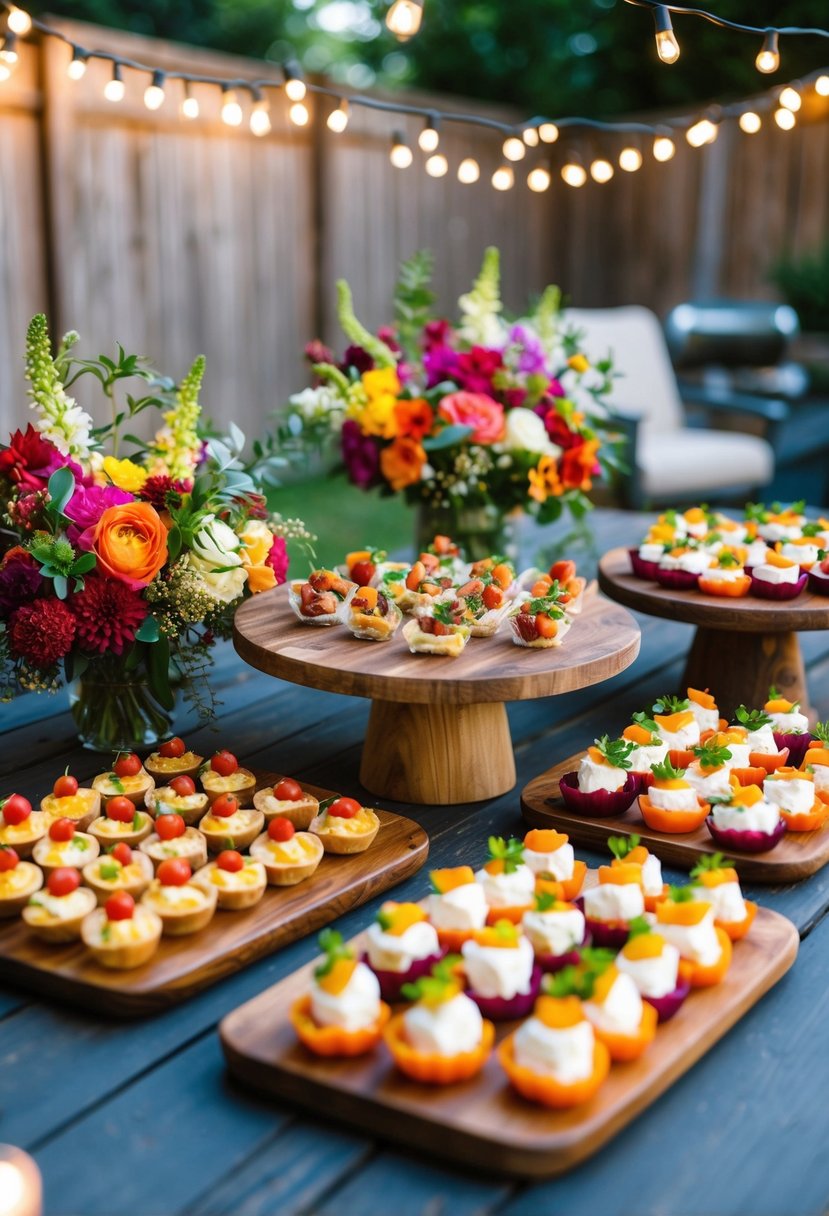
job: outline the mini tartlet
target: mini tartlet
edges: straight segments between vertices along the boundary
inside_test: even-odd
[[[44,812],[33,811],[30,802],[21,795],[15,793],[0,802],[0,847],[12,847],[20,858],[28,858],[32,854],[35,844],[45,836],[50,822],[49,816]]]
[[[162,933],[162,919],[149,907],[136,903],[128,892],[120,891],[110,896],[103,907],[97,908],[84,919],[81,926],[82,940],[99,964],[111,969],[123,970],[136,968],[149,961],[158,949]]]
[[[167,786],[175,776],[189,776],[195,780],[205,758],[188,749],[182,739],[176,736],[162,744],[158,749],[145,759],[144,764],[145,769],[155,780],[157,784]]]
[[[31,862],[20,859],[16,851],[12,847],[5,846],[0,849],[0,918],[16,917],[28,903],[30,897],[43,886],[43,874],[40,868]]]
[[[509,616],[513,642],[519,646],[538,649],[559,647],[572,626],[572,621],[558,599],[557,585],[555,591],[547,595],[526,600]]]
[[[47,815],[50,821],[57,819],[69,819],[73,821],[78,831],[85,831],[89,824],[101,815],[101,795],[97,790],[78,786],[74,779],[70,779],[74,785],[74,791],[59,794],[55,792],[68,778],[64,777],[55,782],[55,790],[41,799],[40,810]]]
[[[440,615],[421,615],[413,618],[404,625],[402,630],[403,636],[411,652],[417,654],[425,654],[452,657],[459,657],[469,640],[470,633],[469,626],[461,623],[454,623],[448,611],[444,621]],[[435,613],[440,613],[443,608],[449,609],[449,605],[438,604],[435,608]]]
[[[636,779],[640,790],[646,790],[652,779],[652,765],[663,762],[668,757],[668,746],[661,737],[654,720],[645,713],[634,714],[632,723],[623,729],[621,738],[624,742],[634,745],[627,757],[630,767],[630,771]]]
[[[551,879],[561,885],[562,898],[566,901],[575,899],[581,890],[587,871],[586,863],[575,858],[574,850],[567,835],[551,829],[533,829],[525,835],[523,842],[523,861],[532,871],[534,875]]]
[[[779,601],[795,599],[806,587],[809,575],[797,562],[784,557],[770,548],[761,563],[751,569],[751,593],[761,598]]]
[[[646,912],[653,912],[657,901],[664,896],[666,888],[663,880],[661,861],[642,844],[638,834],[632,833],[626,836],[610,836],[607,841],[608,847],[613,856],[611,863],[611,869],[623,866],[639,865],[640,869],[640,876]]]
[[[238,761],[233,754],[223,749],[215,754],[207,764],[202,767],[200,775],[203,788],[211,805],[221,796],[231,794],[243,808],[252,800],[256,785],[256,776],[247,769],[239,766]]]
[[[418,904],[386,901],[381,907],[374,922],[366,929],[364,961],[369,965],[380,983],[381,996],[389,1003],[399,1001],[404,984],[412,982],[430,973],[443,954],[436,929],[429,922],[426,911]]]
[[[533,948],[537,962],[544,973],[551,973],[578,962],[578,952],[588,941],[584,912],[575,905],[558,899],[554,894],[542,891],[536,893],[534,907],[525,913],[522,920],[522,929]]]
[[[725,930],[715,925],[714,907],[709,903],[695,898],[691,887],[670,888],[668,897],[657,904],[655,930],[659,935],[678,949],[680,954],[680,978],[687,981],[692,988],[714,986],[723,980],[731,963],[732,953],[731,941]]]
[[[670,834],[687,834],[696,831],[705,821],[711,806],[702,800],[693,783],[687,779],[685,770],[674,767],[669,759],[652,767],[652,779],[647,792],[639,794],[639,807],[642,818],[650,829]]]
[[[628,939],[630,923],[645,913],[645,901],[642,883],[642,865],[627,861],[598,867],[598,886],[586,889],[582,898],[587,928],[593,942],[598,947],[621,948]]]
[[[320,811],[310,824],[309,831],[319,838],[326,852],[343,855],[359,853],[368,849],[376,838],[381,822],[373,809],[362,807],[360,803],[351,798],[337,797],[320,804]]]
[[[288,596],[290,607],[299,621],[306,625],[331,626],[340,623],[342,605],[353,585],[350,581],[342,578],[334,571],[321,569],[312,572],[307,580],[293,580],[289,581]]]
[[[262,831],[265,821],[263,812],[253,809],[242,809],[233,795],[222,795],[211,804],[206,815],[199,822],[198,829],[204,838],[209,852],[216,853],[225,848],[247,849]]]
[[[117,797],[126,797],[137,807],[145,806],[147,792],[155,786],[154,779],[143,766],[135,753],[118,754],[111,770],[97,775],[92,782],[92,788],[100,794],[105,809],[108,802]]]
[[[566,971],[551,979],[556,986],[552,990],[556,995],[542,995],[536,1003],[533,1014],[513,1033],[503,1040],[498,1049],[498,1059],[514,1088],[526,1099],[554,1109],[566,1109],[587,1103],[595,1096],[608,1075],[611,1061],[607,1047],[597,1040],[592,1024],[586,1017],[580,997],[560,985],[570,980]]]
[[[309,832],[297,832],[289,820],[275,817],[268,825],[267,830],[256,837],[250,845],[250,856],[263,865],[269,884],[277,886],[293,886],[311,877],[319,866],[324,854],[323,844],[319,837]]]
[[[817,797],[813,772],[784,766],[766,775],[763,784],[763,794],[765,799],[777,807],[788,831],[797,832],[813,831],[822,827],[829,816],[829,804]]]
[[[141,898],[142,906],[150,908],[161,920],[164,934],[168,936],[183,936],[198,932],[209,924],[216,910],[218,899],[216,887],[191,883],[192,869],[184,859],[167,859],[159,866],[156,877]]]
[[[492,926],[476,932],[472,939],[464,943],[461,951],[467,983],[466,993],[479,1007],[484,1016],[496,1021],[526,1016],[531,1010],[540,988],[542,970],[536,961],[532,944],[520,928],[510,920],[501,919]]]
[[[436,929],[440,945],[447,950],[457,952],[474,933],[484,927],[487,918],[488,908],[483,887],[476,881],[474,871],[468,865],[431,871],[430,878],[432,891],[428,899],[429,920]]]
[[[380,1041],[390,1016],[390,1008],[381,1000],[379,982],[368,966],[358,961],[352,947],[345,944],[339,932],[327,928],[319,935],[319,944],[324,956],[313,971],[310,992],[291,1005],[290,1019],[298,1038],[308,1050],[319,1056],[348,1058],[363,1055],[374,1049]]]
[[[165,859],[178,857],[186,859],[194,872],[207,863],[207,847],[205,838],[198,829],[186,825],[184,819],[176,813],[166,813],[158,816],[155,821],[155,830],[140,843],[138,850],[149,857],[156,869]]]
[[[100,851],[99,841],[89,834],[76,830],[73,821],[69,819],[58,819],[51,822],[47,835],[37,842],[33,849],[32,858],[39,865],[47,877],[55,869],[65,867],[74,867],[80,869],[97,858]]]
[[[105,813],[89,825],[88,833],[97,839],[102,848],[121,842],[135,847],[153,832],[153,819],[146,810],[139,810],[128,797],[120,795],[107,801]]]
[[[765,712],[771,719],[774,739],[778,749],[789,748],[789,762],[794,765],[800,765],[811,742],[808,717],[800,711],[799,702],[789,700],[780,696],[773,687],[769,692],[769,698],[763,707]]]
[[[524,860],[524,844],[516,838],[489,837],[488,842],[489,859],[475,875],[475,879],[482,886],[488,909],[487,921],[491,924],[506,918],[519,925],[525,911],[532,907],[536,883],[536,876]]]
[[[402,613],[394,601],[390,599],[376,588],[368,586],[355,588],[348,596],[343,609],[343,623],[354,636],[363,640],[378,641],[388,641],[402,622]]]
[[[187,826],[194,826],[204,815],[209,805],[207,793],[197,791],[192,777],[184,775],[171,779],[177,784],[157,786],[147,793],[145,805],[154,817],[166,813],[175,813],[181,816]]]
[[[776,846],[785,834],[786,828],[778,807],[764,797],[763,789],[756,785],[734,785],[728,798],[714,799],[706,823],[710,834],[719,847],[732,851],[756,853],[768,851]]]
[[[626,739],[612,740],[605,735],[595,741],[580,760],[578,770],[565,774],[559,781],[560,793],[567,808],[577,814],[598,818],[621,815],[630,807],[640,789],[640,781],[631,771],[630,757],[636,745]]]
[[[45,888],[34,893],[22,911],[23,920],[37,937],[51,943],[64,943],[80,938],[82,922],[96,908],[96,898],[94,892],[81,885],[81,875],[75,867],[58,867],[51,872],[46,882]]]
[[[282,778],[271,788],[267,787],[256,792],[253,799],[253,806],[264,814],[266,823],[277,817],[288,818],[297,830],[307,830],[319,811],[319,800],[313,795],[306,791],[293,778]]]
[[[201,887],[214,887],[217,893],[218,907],[223,910],[234,911],[242,910],[253,906],[261,900],[267,887],[268,880],[264,864],[252,857],[244,857],[236,850],[225,850],[193,876],[193,883]]]
[[[627,1062],[639,1058],[654,1039],[658,1021],[657,1008],[643,1000],[638,987],[633,978],[617,966],[611,951],[584,949],[579,967],[582,990],[584,1013],[593,1026],[597,1039],[605,1044],[613,1062]],[[623,949],[631,947],[630,940]]]
[[[137,900],[148,887],[154,876],[154,868],[152,862],[146,855],[124,843],[114,845],[110,853],[105,853],[83,867],[84,882],[95,892],[99,906],[105,904],[111,895],[123,891]]]

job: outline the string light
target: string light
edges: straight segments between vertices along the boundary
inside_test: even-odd
[[[164,87],[165,75],[162,71],[158,70],[153,73],[152,82],[146,89],[144,95],[144,103],[147,109],[151,111],[157,111],[165,101],[165,92]]]
[[[717,135],[717,126],[707,118],[703,118],[689,128],[686,132],[686,139],[690,146],[697,148],[701,147],[706,144],[713,143]]]
[[[584,185],[587,179],[587,173],[583,166],[574,159],[564,164],[561,169],[561,176],[565,184],[574,188],[579,188]]]
[[[666,162],[670,160],[675,156],[676,148],[674,141],[668,136],[662,135],[655,137],[653,144],[653,154],[655,159],[660,162]]]
[[[445,176],[448,171],[448,163],[447,158],[443,155],[438,153],[431,156],[426,160],[425,165],[426,172],[431,176],[437,178]]]
[[[12,32],[8,32],[5,36],[0,53],[0,60],[10,68],[17,64],[18,60],[18,53],[16,48],[17,40],[17,36]]]
[[[434,153],[438,147],[440,140],[440,135],[438,129],[438,122],[436,118],[430,117],[425,124],[418,137],[419,148],[425,153]]]
[[[549,144],[555,143],[559,137],[559,129],[553,122],[541,123],[538,129],[539,136],[542,142]]]
[[[238,101],[235,91],[229,87],[224,87],[222,93],[221,119],[227,126],[237,127],[241,125],[243,118],[242,108]]]
[[[15,35],[22,36],[26,36],[32,30],[32,20],[29,13],[12,5],[8,10],[7,23],[8,27]]]
[[[337,108],[333,109],[329,114],[327,120],[327,126],[333,132],[338,134],[344,132],[347,128],[350,116],[348,103],[344,98]]]
[[[115,103],[122,101],[125,95],[125,85],[122,76],[122,70],[120,64],[116,62],[113,65],[112,77],[106,84],[104,88],[104,98],[108,101]]]
[[[762,123],[760,116],[756,112],[750,111],[745,111],[740,117],[738,121],[741,130],[747,134],[755,134],[761,129]]]
[[[527,185],[534,193],[542,193],[549,189],[551,182],[551,175],[549,170],[546,166],[540,165],[533,168],[529,173],[527,177]]]
[[[289,100],[293,102],[302,102],[307,94],[307,86],[300,73],[299,69],[289,64],[283,65],[283,72],[285,83],[285,93]]]
[[[268,101],[260,94],[254,94],[254,103],[249,122],[251,133],[258,137],[263,137],[271,133],[271,122]]]
[[[74,81],[79,81],[85,75],[87,68],[87,55],[77,47],[72,46],[72,57],[67,67],[67,76]]]
[[[511,136],[504,140],[502,151],[507,160],[514,162],[520,161],[526,154],[526,146],[523,140],[515,136]]]
[[[1,61],[0,62],[0,83],[4,83],[10,79],[12,72],[10,67]]]
[[[458,180],[464,184],[473,184],[479,180],[480,176],[480,167],[476,159],[470,157],[461,161],[458,167],[457,174]]]
[[[295,102],[289,107],[288,116],[291,123],[296,126],[301,127],[308,125],[310,118],[310,113],[304,102]]]
[[[612,164],[604,158],[600,158],[593,161],[590,166],[590,174],[594,181],[600,184],[608,182],[614,175],[614,170]]]
[[[796,124],[796,117],[793,111],[784,107],[780,107],[774,113],[774,119],[779,128],[783,130],[792,130]]]
[[[665,5],[660,4],[654,9],[655,37],[657,52],[660,59],[663,63],[670,64],[676,63],[680,55],[680,47],[673,29],[670,12]]]
[[[815,80],[814,87],[817,94],[821,96],[829,96],[829,75],[821,75]]]
[[[626,172],[635,172],[640,168],[643,162],[642,154],[637,147],[628,146],[622,149],[618,158],[619,167]]]
[[[788,86],[783,88],[779,96],[779,102],[781,106],[791,111],[796,112],[800,110],[802,104],[802,100],[799,92],[793,86]]]
[[[187,120],[194,120],[199,117],[200,109],[199,103],[196,97],[191,94],[190,85],[189,81],[184,81],[184,96],[180,106],[180,112],[183,118]]]
[[[391,164],[396,168],[401,169],[407,168],[412,164],[413,158],[413,153],[403,132],[397,131],[392,136],[392,143],[390,155]]]
[[[417,34],[421,26],[423,14],[423,0],[394,0],[386,15],[386,25],[390,32],[401,42],[406,42]]]
[[[528,147],[533,148],[537,147],[540,141],[540,137],[538,128],[532,126],[524,127],[522,134],[523,141]]]
[[[514,172],[511,164],[503,164],[496,169],[492,176],[491,183],[496,190],[503,192],[511,189],[514,185]]]
[[[769,29],[765,34],[762,46],[756,57],[755,62],[756,69],[763,74],[770,74],[776,72],[780,66],[779,39],[777,31]]]

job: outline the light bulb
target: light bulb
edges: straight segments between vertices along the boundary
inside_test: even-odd
[[[270,133],[271,129],[271,122],[268,107],[268,103],[263,97],[256,100],[252,111],[249,122],[251,132],[258,137],[262,137]]]
[[[507,160],[515,162],[520,161],[526,154],[526,146],[521,138],[511,136],[506,138],[503,144],[503,154]]]
[[[747,111],[739,116],[739,124],[740,128],[744,133],[751,134],[757,133],[761,128],[762,123],[760,116],[756,113],[751,111]]]
[[[540,138],[542,142],[550,144],[556,142],[559,137],[559,130],[555,123],[545,122],[540,125],[538,129]]]
[[[716,125],[707,119],[701,119],[687,130],[686,135],[687,142],[693,147],[697,148],[712,142],[716,139],[717,131]]]
[[[676,63],[680,55],[680,47],[673,29],[670,12],[666,6],[658,4],[654,10],[655,36],[657,52],[661,61],[668,64]]]
[[[198,118],[200,111],[200,107],[197,98],[191,95],[189,82],[184,81],[184,97],[180,106],[180,113],[183,118],[189,120],[194,120]]]
[[[412,165],[413,157],[413,153],[411,148],[407,143],[405,135],[401,132],[396,132],[392,138],[392,145],[390,155],[391,164],[396,168],[401,169],[407,168]]]
[[[796,112],[801,108],[802,102],[801,96],[797,90],[791,86],[787,86],[781,92],[779,98],[779,104],[792,112]]]
[[[538,146],[540,138],[538,128],[534,127],[525,127],[522,133],[522,137],[526,146],[533,148]]]
[[[491,183],[494,188],[499,191],[506,191],[512,188],[514,184],[514,171],[510,165],[506,164],[498,167],[492,175]]]
[[[551,182],[551,175],[548,169],[542,166],[537,166],[530,171],[527,178],[527,185],[533,192],[540,193],[544,192],[549,189]]]
[[[104,88],[104,96],[107,101],[114,102],[120,102],[125,97],[125,86],[122,77],[121,67],[117,62],[113,66],[113,73],[112,77],[106,84]]]
[[[147,87],[144,93],[144,103],[147,109],[151,111],[155,111],[159,109],[165,100],[164,81],[164,74],[156,70],[153,75],[151,84]]]
[[[426,172],[431,176],[436,178],[445,176],[448,170],[448,163],[447,158],[443,155],[438,153],[433,155],[428,158],[425,164]]]
[[[394,0],[386,15],[385,23],[389,30],[399,41],[404,42],[416,35],[420,28],[423,14],[423,0]]]
[[[343,99],[338,107],[330,112],[327,119],[327,126],[332,132],[341,133],[345,130],[348,125],[349,119],[349,109],[347,101]]]
[[[421,150],[426,154],[435,152],[438,147],[440,141],[440,137],[435,120],[431,118],[421,131],[418,137],[418,143]]]
[[[796,118],[794,113],[789,109],[782,107],[774,111],[774,119],[779,128],[783,130],[792,130],[796,124]]]
[[[67,68],[67,76],[74,81],[78,81],[85,75],[87,68],[87,61],[85,56],[78,48],[74,47],[72,53],[72,58]]]
[[[777,30],[767,30],[762,46],[755,59],[755,65],[758,71],[765,74],[771,74],[779,69],[780,60]]]
[[[613,177],[614,171],[612,164],[606,159],[600,158],[593,161],[590,166],[590,174],[594,181],[601,184],[605,183]]]
[[[480,176],[480,167],[477,161],[473,158],[466,158],[459,163],[457,174],[459,181],[464,184],[473,184],[479,180]]]
[[[221,113],[222,121],[227,125],[235,127],[241,125],[243,118],[242,108],[237,99],[235,92],[231,89],[223,90]]]
[[[294,102],[289,109],[289,118],[292,124],[301,127],[306,126],[310,120],[310,114],[306,105],[302,102]]]
[[[569,162],[561,167],[561,176],[565,184],[574,188],[578,188],[584,185],[587,179],[587,173],[583,166],[575,162]]]
[[[8,28],[17,35],[24,36],[30,32],[32,27],[32,20],[29,13],[16,7],[12,7],[9,11],[7,19]]]
[[[0,52],[0,60],[10,67],[14,66],[18,61],[18,53],[16,48],[17,36],[12,32],[8,32],[5,37]]]
[[[297,68],[291,65],[283,65],[283,73],[285,81],[285,93],[289,100],[293,102],[300,102],[304,100],[307,92],[307,87]]]
[[[815,80],[814,87],[817,94],[821,96],[829,96],[829,75],[821,75]]]
[[[627,172],[635,172],[642,166],[642,153],[635,147],[630,146],[622,149],[619,155],[618,162],[621,169]]]
[[[0,61],[0,83],[4,83],[10,79],[12,73],[10,67]]]
[[[654,138],[653,149],[653,154],[655,159],[660,162],[667,162],[675,156],[676,148],[673,139],[667,136],[658,136]]]

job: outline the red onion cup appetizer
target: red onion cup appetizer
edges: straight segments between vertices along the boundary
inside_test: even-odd
[[[628,773],[625,783],[618,791],[599,790],[589,793],[581,792],[578,787],[578,775],[576,771],[565,774],[560,780],[559,785],[562,798],[568,809],[576,814],[593,818],[604,818],[622,815],[632,804],[641,789],[639,779],[632,773]]]

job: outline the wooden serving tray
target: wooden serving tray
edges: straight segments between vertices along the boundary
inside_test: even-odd
[[[511,1088],[493,1053],[483,1071],[467,1083],[440,1088],[411,1082],[398,1072],[383,1044],[371,1055],[351,1061],[329,1061],[314,1056],[299,1044],[287,1016],[292,1002],[308,991],[312,963],[229,1014],[220,1025],[221,1042],[231,1073],[245,1083],[316,1112],[321,1111],[361,1130],[458,1163],[526,1178],[550,1177],[565,1172],[596,1151],[658,1097],[738,1021],[793,964],[800,943],[795,926],[779,914],[760,907],[749,937],[735,945],[733,964],[721,985],[692,993],[676,1016],[657,1031],[656,1039],[638,1062],[613,1065],[608,1079],[592,1102],[569,1111],[553,1111],[525,1101]],[[499,1041],[518,1024],[506,1023],[497,1028]]]
[[[20,918],[0,922],[0,969],[5,979],[47,995],[118,1016],[136,1016],[157,1012],[183,1000],[258,959],[322,927],[409,877],[425,863],[429,849],[429,837],[413,820],[378,809],[382,829],[367,852],[350,856],[325,855],[313,877],[295,886],[279,888],[269,886],[259,903],[244,911],[217,911],[209,926],[194,935],[178,938],[162,937],[158,951],[146,965],[133,970],[115,971],[99,965],[81,942],[60,946],[39,941]],[[257,789],[276,784],[281,775],[257,771]],[[303,787],[322,801],[334,792],[303,783]]]
[[[774,849],[765,854],[742,853],[721,848],[713,840],[704,824],[692,834],[672,835],[650,829],[641,818],[636,800],[622,816],[592,818],[575,814],[565,806],[559,790],[559,780],[564,774],[576,770],[583,753],[578,753],[535,778],[524,788],[521,798],[522,817],[531,827],[555,829],[567,833],[572,843],[588,848],[604,850],[609,836],[638,834],[644,844],[664,862],[690,870],[702,855],[721,852],[736,864],[741,878],[760,883],[775,884],[798,881],[814,873],[829,862],[829,826],[807,833],[787,833]]]

